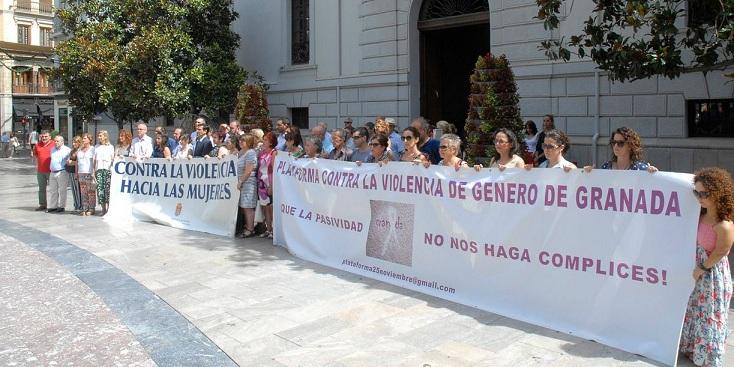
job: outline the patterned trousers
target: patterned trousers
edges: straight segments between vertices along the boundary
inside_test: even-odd
[[[96,192],[93,181],[93,177],[91,173],[79,173],[78,175],[80,187],[81,196],[82,200],[82,210],[94,210],[96,206]]]
[[[97,189],[97,198],[100,205],[109,204],[110,193],[111,177],[111,171],[106,169],[99,169],[96,171]]]

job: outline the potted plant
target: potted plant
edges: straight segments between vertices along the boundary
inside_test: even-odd
[[[240,87],[237,98],[237,104],[235,114],[240,122],[242,127],[243,131],[248,131],[254,128],[259,128],[266,132],[271,131],[271,121],[269,117],[269,111],[267,97],[267,86],[259,75],[255,74],[253,80],[247,82]]]
[[[474,71],[469,79],[471,84],[469,100],[470,106],[465,130],[467,134],[467,160],[470,164],[487,163],[494,152],[494,147],[491,143],[495,131],[500,128],[507,128],[511,130],[521,139],[523,131],[523,123],[520,115],[519,100],[513,74],[505,54],[497,57],[489,53],[478,57]]]

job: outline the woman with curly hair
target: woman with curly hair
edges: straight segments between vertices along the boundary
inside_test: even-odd
[[[650,172],[656,172],[657,168],[642,160],[643,150],[640,136],[636,131],[628,127],[620,127],[614,131],[609,143],[613,153],[612,159],[601,166],[601,169],[632,170],[646,170]]]
[[[728,259],[727,255],[734,241],[734,183],[729,172],[719,168],[705,168],[696,172],[693,179],[695,186],[694,193],[702,207],[697,232],[696,264],[692,274],[696,282],[688,303],[680,343],[680,350],[698,366],[720,367],[724,365],[723,357],[728,333],[727,319],[729,306],[732,295],[732,283]]]

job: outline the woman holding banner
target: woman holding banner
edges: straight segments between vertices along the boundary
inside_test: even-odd
[[[266,231],[259,236],[264,237],[272,238],[273,204],[272,190],[273,180],[273,166],[276,154],[277,138],[271,131],[263,136],[262,148],[258,158],[258,202],[263,213]]]
[[[521,168],[525,166],[525,161],[518,154],[520,150],[520,144],[515,134],[508,129],[502,128],[495,132],[494,139],[495,153],[490,162],[490,168],[499,168],[500,172],[507,168]]]
[[[239,206],[242,210],[244,217],[244,229],[241,235],[242,239],[254,236],[254,224],[255,210],[257,203],[257,181],[256,176],[257,156],[254,148],[256,143],[254,135],[246,134],[239,137],[240,149],[239,157],[237,165],[237,171],[239,179],[239,185],[240,195]]]
[[[613,153],[611,160],[604,163],[600,169],[629,170],[646,170],[651,173],[658,171],[657,168],[642,160],[643,150],[640,135],[634,130],[627,127],[620,127],[613,132],[609,143]],[[588,172],[592,170],[592,166],[585,166],[584,170]]]
[[[303,157],[306,158],[311,158],[311,159],[323,157],[322,150],[323,152],[323,144],[322,140],[315,136],[307,136],[304,140],[304,153]]]
[[[727,256],[734,242],[734,183],[729,172],[719,168],[705,168],[696,172],[694,178],[695,188],[693,192],[701,205],[701,214],[698,226],[695,270],[692,277],[696,280],[694,289],[689,299],[683,326],[680,344],[680,350],[698,366],[720,367],[724,365],[724,354],[728,332],[727,318],[732,291],[732,280]]]
[[[566,159],[562,156],[570,149],[570,141],[566,134],[559,130],[551,130],[546,132],[542,146],[543,154],[546,159],[537,166],[540,168],[561,168],[567,172],[578,167],[574,164]],[[533,165],[527,163],[524,168],[531,169]]]
[[[295,158],[299,158],[303,156],[305,152],[302,146],[303,140],[299,128],[295,127],[289,131],[285,134],[286,144],[286,151],[291,154]]]
[[[191,159],[193,156],[193,150],[190,143],[190,137],[186,134],[180,136],[179,145],[176,149],[176,152],[173,157],[175,159]]]
[[[401,138],[404,144],[405,150],[402,155],[400,160],[406,162],[411,162],[415,164],[426,163],[430,164],[430,162],[426,156],[418,149],[418,142],[420,138],[420,133],[415,127],[409,126],[402,131]]]
[[[381,165],[393,160],[392,152],[388,149],[389,145],[389,139],[386,135],[378,134],[373,137],[370,144],[371,148],[371,155],[366,163],[377,163]]]
[[[461,138],[454,134],[445,134],[440,137],[439,154],[442,159],[438,164],[439,165],[456,168],[457,172],[461,168],[468,167],[468,163],[459,157],[461,144]]]
[[[119,157],[128,157],[131,150],[131,146],[132,136],[130,132],[124,129],[120,129],[118,136],[118,143],[115,150],[115,155]]]

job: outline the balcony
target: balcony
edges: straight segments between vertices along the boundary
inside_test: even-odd
[[[53,16],[53,6],[51,1],[45,0],[36,1],[28,0],[14,0],[14,10],[19,13],[33,14],[36,15]]]
[[[26,84],[14,85],[13,84],[12,91],[14,95],[49,95],[54,92],[54,88],[52,86],[33,83]]]

